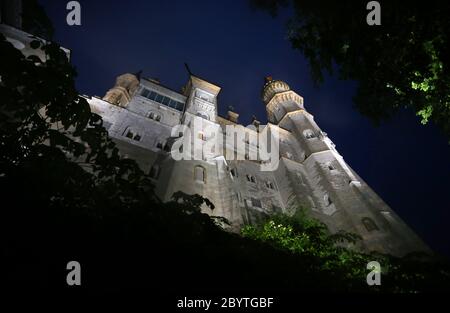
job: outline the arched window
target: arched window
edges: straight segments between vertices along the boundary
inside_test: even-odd
[[[330,206],[332,203],[332,202],[328,194],[325,194],[324,197],[324,202],[326,206]]]
[[[270,189],[275,189],[274,186],[274,184],[270,181],[266,181],[266,187]]]
[[[205,168],[204,168],[201,166],[195,166],[194,171],[194,178],[196,182],[206,183],[206,173]]]
[[[132,130],[131,129],[127,129],[125,136],[128,138],[132,139],[134,136],[134,134]]]
[[[153,120],[160,122],[162,118],[161,114],[160,114],[153,112],[149,112],[147,115],[147,117]]]
[[[248,174],[246,175],[247,181],[254,183],[256,183],[256,180],[254,176]]]
[[[378,226],[375,223],[372,219],[368,217],[364,217],[363,219],[362,217],[362,222],[365,227],[369,233],[370,232],[375,230],[379,230]]]

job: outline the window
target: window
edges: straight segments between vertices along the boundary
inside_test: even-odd
[[[330,206],[332,203],[332,202],[328,194],[325,194],[324,197],[324,202],[326,206]]]
[[[166,152],[170,152],[171,150],[171,145],[167,143],[164,145],[164,149],[162,149]]]
[[[206,135],[205,137],[204,133],[200,132],[198,134],[198,138],[204,141],[206,141]]]
[[[197,115],[198,116],[204,119],[209,120],[209,116],[208,115],[204,113],[198,112]]]
[[[163,97],[162,101],[162,105],[163,104],[167,106],[168,106],[170,101],[170,98],[166,97]]]
[[[153,91],[152,90],[148,96],[149,99],[154,100],[155,100],[155,99],[157,95],[157,93]]]
[[[183,111],[184,103],[175,100],[170,98],[171,97],[164,96],[154,91],[150,91],[150,90],[144,88],[141,92],[141,96],[142,96],[156,102],[175,109],[179,111]]]
[[[126,137],[132,139],[134,136],[133,132],[130,130],[129,129],[126,133]]]
[[[184,106],[184,104],[180,102],[176,102],[176,107],[174,108],[180,111],[182,111]]]
[[[370,232],[375,230],[379,230],[378,226],[375,223],[372,219],[368,217],[364,217],[363,219],[362,217],[362,222],[366,229]]]
[[[313,131],[309,129],[308,129],[304,131],[303,134],[306,139],[311,139],[316,137]]]
[[[206,176],[205,169],[201,166],[196,166],[194,169],[194,178],[196,182],[206,183]]]
[[[151,112],[147,114],[148,118],[152,119],[159,122],[161,119],[161,115],[157,113],[153,112]]]
[[[132,139],[136,141],[140,141],[142,137],[141,135],[133,131],[132,129],[128,128],[127,128],[124,133],[125,137]]]
[[[196,97],[208,102],[212,102],[214,97],[213,95],[205,92],[204,91],[196,90],[195,97],[196,95]]]
[[[175,100],[171,99],[170,100],[168,104],[168,106],[172,108],[176,108],[177,102]]]
[[[247,181],[254,183],[256,183],[256,180],[254,176],[246,174],[248,175],[246,175]]]
[[[163,97],[165,97],[159,94],[156,94],[155,101],[161,103],[162,103]]]
[[[156,144],[156,147],[159,149],[163,149],[163,143],[158,141]]]
[[[274,184],[270,181],[266,181],[266,187],[270,189],[275,189],[274,186]]]
[[[150,170],[149,175],[150,177],[154,179],[158,179],[159,177],[160,171],[160,167],[157,165],[153,165]]]
[[[251,202],[253,207],[263,208],[262,207],[261,200],[255,198],[251,198]]]

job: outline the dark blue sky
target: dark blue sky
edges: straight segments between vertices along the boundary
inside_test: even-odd
[[[352,100],[355,90],[356,83],[328,77],[320,88],[315,88],[310,78],[308,65],[303,56],[292,48],[286,37],[285,25],[290,12],[287,8],[274,20],[265,12],[253,11],[246,1],[167,1],[140,1],[136,0],[118,1],[94,0],[80,1],[82,8],[82,25],[69,27],[66,23],[66,0],[41,0],[56,29],[55,40],[72,51],[72,61],[78,72],[77,87],[81,93],[102,96],[114,83],[116,75],[143,70],[143,76],[159,78],[162,84],[178,91],[186,83],[187,74],[183,64],[187,61],[193,73],[222,87],[222,91],[219,97],[219,111],[224,115],[228,105],[232,105],[240,114],[241,123],[248,124],[253,114],[265,122],[265,109],[260,99],[260,93],[264,77],[268,75],[285,81],[304,98],[306,109],[314,115],[317,123],[331,138],[344,158],[375,191],[436,251],[450,255],[450,237],[447,232],[450,227],[450,148],[445,137],[432,125],[422,126],[412,112],[404,112],[379,127],[375,127],[353,108]]]

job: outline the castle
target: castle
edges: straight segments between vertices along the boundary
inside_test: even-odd
[[[204,208],[205,213],[224,217],[230,221],[232,230],[238,230],[243,224],[258,222],[262,218],[278,212],[290,214],[304,207],[309,215],[325,223],[332,233],[342,230],[358,234],[364,239],[357,246],[364,251],[375,251],[400,256],[417,251],[430,252],[428,247],[350,167],[336,149],[334,144],[315,122],[313,116],[305,110],[302,97],[292,90],[285,82],[268,77],[262,87],[262,101],[267,110],[268,124],[264,126],[254,119],[251,128],[239,124],[237,112],[230,110],[227,117],[218,116],[217,110],[220,87],[191,74],[187,83],[180,93],[162,85],[156,80],[141,78],[139,74],[125,74],[118,77],[115,84],[102,99],[97,97],[86,97],[93,111],[103,117],[103,124],[117,145],[123,157],[136,160],[139,165],[153,180],[157,197],[168,202],[176,191],[202,195],[214,203],[215,209]],[[200,120],[200,130],[192,136],[206,142],[209,128],[222,129],[223,136],[227,137],[227,126],[232,126],[246,135],[236,138],[246,149],[235,151],[235,147],[225,145],[226,152],[208,157],[200,153],[200,158],[176,161],[172,156],[172,146],[183,134],[174,134],[173,129],[178,126],[188,126],[194,120]],[[32,37],[21,29],[19,0],[9,11],[2,7],[0,22],[12,25],[0,24],[0,31],[10,42],[26,56],[36,54],[45,62],[45,57],[41,51],[30,48]],[[270,171],[261,171],[261,161],[250,157],[259,149],[258,142],[251,141],[264,129],[269,129],[278,134],[277,167]],[[64,49],[69,59],[71,51]]]
[[[334,144],[315,122],[313,116],[305,110],[302,97],[292,90],[285,82],[267,77],[260,96],[267,112],[268,125],[263,126],[255,119],[251,128],[239,124],[237,113],[230,110],[227,117],[218,116],[217,110],[220,87],[191,74],[187,83],[180,93],[161,85],[157,80],[141,78],[139,74],[127,74],[118,76],[115,84],[102,99],[95,97],[88,97],[92,111],[102,116],[106,128],[124,157],[134,159],[153,179],[157,196],[164,201],[169,201],[176,191],[202,195],[215,204],[214,212],[205,207],[205,213],[224,217],[230,221],[232,229],[237,229],[243,224],[256,222],[275,213],[293,214],[298,209],[305,208],[309,215],[325,223],[333,233],[343,230],[358,234],[363,238],[358,247],[366,251],[376,251],[400,256],[417,251],[429,252],[429,248],[350,167],[336,149]],[[221,128],[224,137],[228,136],[226,128],[231,125],[241,130],[245,135],[237,139],[245,145],[244,155],[239,155],[240,151],[232,151],[236,147],[225,146],[227,153],[190,160],[173,160],[171,152],[172,145],[181,134],[172,132],[175,126],[188,125],[195,119],[201,119],[201,128],[192,137],[207,141],[205,128]],[[277,131],[279,138],[279,164],[273,171],[261,171],[261,161],[248,158],[249,152],[258,148],[256,144],[247,138],[255,138],[262,127],[268,127]]]

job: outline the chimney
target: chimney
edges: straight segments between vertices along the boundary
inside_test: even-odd
[[[260,120],[259,122],[254,114],[252,118],[252,123],[258,131],[259,129],[259,127],[261,123],[260,124]]]
[[[239,114],[231,110],[228,111],[227,119],[233,122],[234,123],[238,123],[238,120]]]

